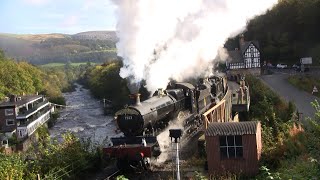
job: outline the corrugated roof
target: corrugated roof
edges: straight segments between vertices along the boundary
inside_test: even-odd
[[[260,123],[257,121],[249,121],[247,122],[231,122],[217,123],[219,122],[210,123],[207,130],[205,131],[205,135],[208,136],[214,136],[221,135],[225,136],[230,135],[237,135],[252,134],[256,134],[258,125]]]

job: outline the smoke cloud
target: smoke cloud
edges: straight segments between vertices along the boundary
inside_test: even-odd
[[[141,79],[145,79],[147,84],[147,88],[152,91],[158,88],[164,88],[167,84],[170,78],[180,81],[186,78],[197,76],[208,70],[209,64],[216,59],[226,60],[226,56],[222,53],[218,53],[227,38],[234,35],[243,29],[248,19],[265,11],[277,2],[277,0],[265,0],[261,1],[251,0],[209,0],[193,1],[171,0],[137,0],[133,1],[123,0],[115,0],[113,1],[117,8],[116,13],[118,18],[117,29],[117,34],[119,38],[117,45],[118,55],[124,58],[124,66],[121,70],[120,75],[124,78],[131,77],[133,83],[141,81]]]
[[[155,163],[156,164],[161,164],[167,160],[170,156],[170,151],[174,151],[172,149],[172,143],[170,138],[169,137],[169,129],[180,129],[184,130],[184,128],[183,126],[185,118],[189,115],[189,112],[179,112],[179,113],[178,117],[174,120],[170,122],[169,126],[162,132],[157,136],[157,140],[158,140],[161,152],[162,152]]]

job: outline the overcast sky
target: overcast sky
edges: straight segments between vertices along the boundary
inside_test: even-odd
[[[57,33],[74,34],[79,32],[97,30],[115,30],[116,21],[114,13],[115,7],[110,0],[1,0],[0,5],[0,33],[36,34],[43,33]]]

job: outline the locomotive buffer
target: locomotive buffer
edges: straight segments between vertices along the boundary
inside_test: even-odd
[[[173,138],[174,140],[175,145],[176,143],[176,176],[177,180],[180,180],[180,176],[179,163],[179,141],[182,135],[182,129],[170,129],[169,132],[169,136],[171,139],[171,143]]]

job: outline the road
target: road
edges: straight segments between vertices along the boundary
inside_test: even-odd
[[[317,98],[318,97],[312,95],[310,89],[310,93],[300,90],[296,88],[287,82],[289,81],[285,80],[290,76],[290,73],[278,73],[280,72],[270,75],[264,75],[260,77],[271,89],[286,100],[287,102],[291,101],[296,104],[297,110],[301,113],[303,113],[302,116],[304,120],[307,117],[314,117],[315,111],[311,104],[316,99],[320,102],[320,98]]]

